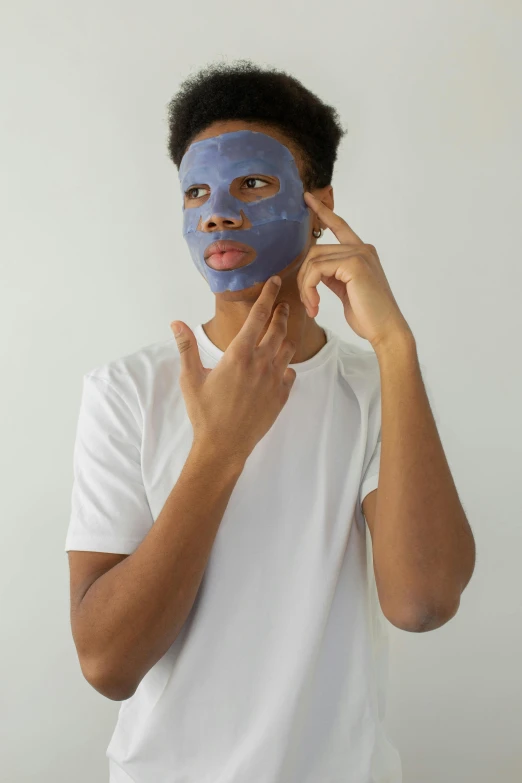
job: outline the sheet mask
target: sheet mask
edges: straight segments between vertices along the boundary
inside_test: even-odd
[[[183,234],[188,244],[193,262],[206,279],[214,293],[242,290],[257,283],[261,283],[280,272],[297,258],[305,248],[309,234],[310,214],[303,197],[304,189],[293,155],[287,147],[271,136],[260,132],[242,130],[227,133],[193,143],[182,158],[179,170],[179,177],[183,201],[185,191],[195,184],[205,184],[211,191],[205,203],[198,207],[183,207]],[[204,253],[207,247],[217,240],[239,241],[250,246],[258,253],[249,265],[231,270],[214,270],[205,263]],[[250,202],[241,200],[230,193],[230,187],[234,179],[241,176],[259,176],[264,174],[275,176],[279,181],[279,190],[276,194]],[[212,216],[242,220],[242,213],[249,218],[252,228],[204,232],[196,227]]]

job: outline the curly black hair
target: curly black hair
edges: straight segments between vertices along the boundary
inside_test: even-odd
[[[169,129],[168,148],[169,156],[178,169],[183,155],[195,136],[216,121],[239,119],[277,128],[295,144],[301,154],[303,183],[306,191],[324,187],[331,183],[339,142],[347,131],[341,126],[336,109],[326,104],[294,77],[281,70],[261,67],[248,60],[240,60],[231,64],[219,62],[208,65],[186,79],[168,105],[168,121]]]

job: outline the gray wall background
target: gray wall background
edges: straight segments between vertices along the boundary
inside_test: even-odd
[[[105,754],[119,706],[98,694],[82,678],[69,626],[68,566],[64,546],[72,482],[72,452],[83,372],[171,334],[169,324],[175,317],[194,325],[213,316],[214,298],[193,266],[181,234],[181,204],[176,173],[166,154],[166,105],[184,77],[212,60],[248,58],[287,69],[338,109],[347,128],[333,182],[336,209],[365,241],[375,244],[397,300],[413,330],[437,411],[440,435],[477,542],[477,567],[454,620],[435,632],[409,635],[390,626],[391,647],[388,728],[402,755],[405,783],[513,783],[522,779],[521,578],[521,269],[522,5],[514,0],[397,0],[325,2],[265,0],[256,4],[192,3],[54,0],[3,0],[0,22],[2,225],[0,234],[1,402],[1,629],[2,772],[9,783],[91,783],[109,779]],[[368,345],[349,330],[337,299],[322,285],[319,321],[355,343]],[[321,241],[336,242],[329,231]]]

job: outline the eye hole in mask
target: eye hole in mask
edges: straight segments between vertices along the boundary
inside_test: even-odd
[[[233,180],[229,188],[229,193],[236,198],[247,203],[255,202],[276,195],[280,189],[280,183],[278,178],[259,174],[253,174],[246,177],[238,177]],[[185,191],[184,196],[184,204],[185,208],[192,208],[202,205],[211,192],[210,185],[206,184],[194,184]],[[194,191],[207,191],[195,196]],[[250,182],[255,182],[254,187],[250,186]]]

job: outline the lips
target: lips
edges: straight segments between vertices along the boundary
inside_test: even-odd
[[[250,263],[249,254],[255,252],[252,247],[240,242],[219,240],[210,244],[206,249],[204,253],[204,258],[208,265],[215,269],[219,270],[236,268]]]
[[[240,242],[220,240],[212,243],[207,248],[204,253],[205,260],[211,255],[215,253],[223,253],[232,250],[236,250],[244,252],[249,252],[253,249],[249,246]]]

